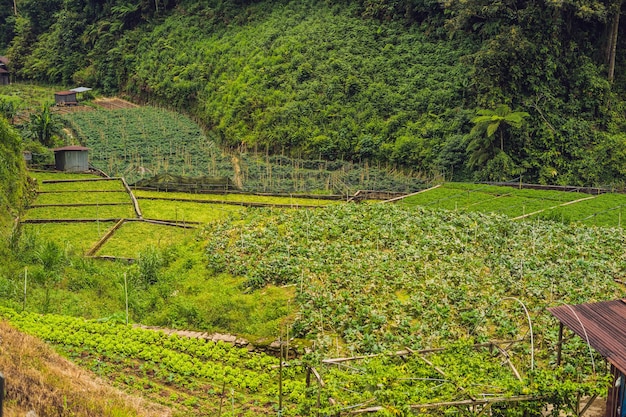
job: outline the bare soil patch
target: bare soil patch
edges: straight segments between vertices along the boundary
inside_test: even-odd
[[[102,98],[94,100],[93,103],[105,109],[110,110],[122,109],[135,108],[140,106],[125,100],[115,97],[111,98]]]

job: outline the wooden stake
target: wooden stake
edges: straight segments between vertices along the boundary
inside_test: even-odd
[[[23,310],[21,311],[25,311],[26,304],[27,290],[27,276],[28,274],[27,267],[25,267],[24,274],[24,293],[23,306]]]
[[[556,365],[560,367],[562,351],[563,336],[563,332],[564,326],[562,322],[560,322],[559,327],[558,339],[557,346],[557,358]]]

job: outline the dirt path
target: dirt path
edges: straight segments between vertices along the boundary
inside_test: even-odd
[[[232,155],[232,161],[234,172],[234,176],[233,183],[234,181],[236,188],[237,186],[240,190],[243,186],[243,183],[241,171],[240,160],[236,155]]]

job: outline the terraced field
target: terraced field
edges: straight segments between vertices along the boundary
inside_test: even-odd
[[[621,227],[621,213],[626,204],[626,194],[608,194],[594,195],[572,192],[535,190],[477,184],[461,183],[446,183],[438,187],[406,198],[396,203],[406,207],[418,206],[433,209],[444,209],[465,212],[478,212],[500,214],[513,218],[544,219],[565,222],[578,222],[583,224],[599,226]]]

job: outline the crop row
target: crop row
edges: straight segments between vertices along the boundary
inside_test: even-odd
[[[79,359],[85,355],[95,355],[104,366],[113,366],[117,363],[167,379],[171,382],[184,381],[184,385],[192,388],[203,382],[211,384],[216,390],[223,385],[234,390],[260,396],[269,402],[276,402],[278,390],[278,359],[267,355],[255,353],[223,343],[183,337],[106,322],[97,322],[63,316],[28,313],[17,313],[8,309],[2,309],[0,314],[21,330],[62,348],[62,350]],[[287,366],[283,372],[285,396],[300,397],[304,392],[304,382],[298,377],[299,369]]]

